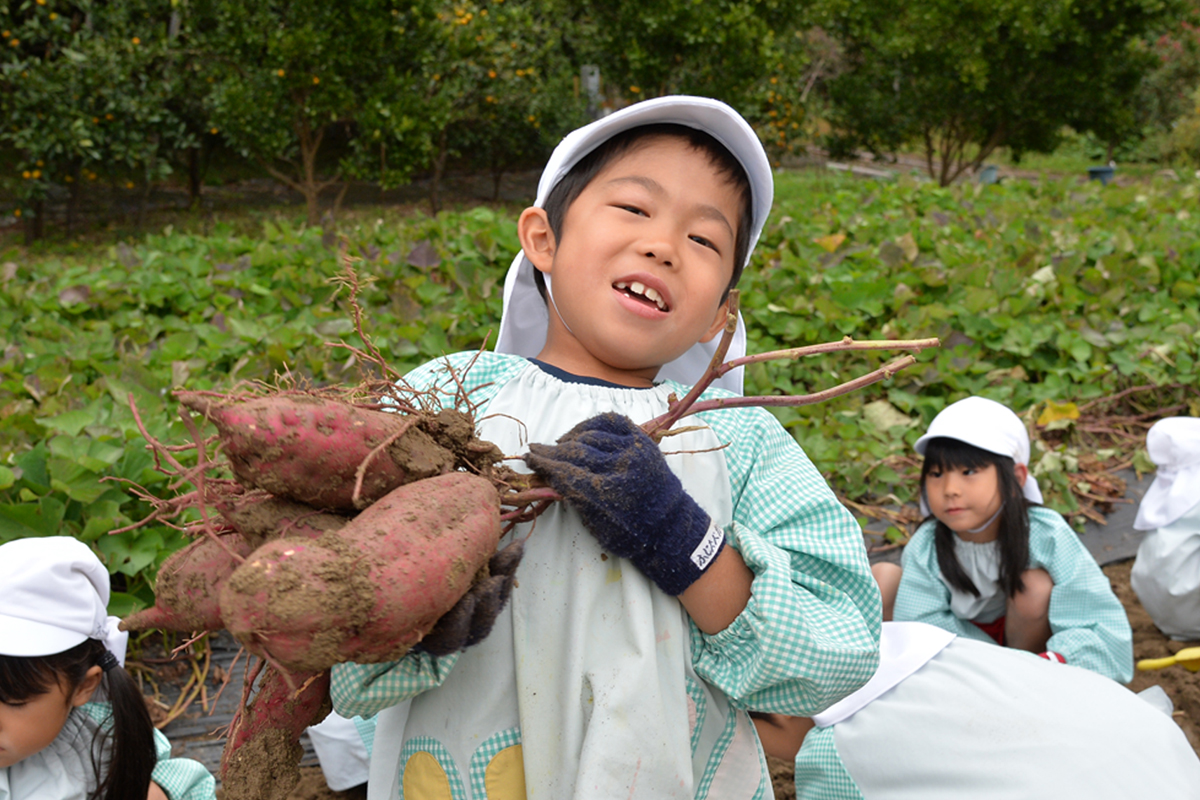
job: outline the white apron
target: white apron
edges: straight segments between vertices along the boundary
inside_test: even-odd
[[[516,800],[566,800],[570,798],[752,798],[766,766],[747,714],[732,711],[725,696],[700,681],[692,670],[689,621],[679,601],[663,593],[627,560],[605,554],[573,509],[555,503],[533,526],[521,525],[513,535],[529,536],[512,597],[487,640],[464,652],[442,686],[379,714],[370,774],[370,800]],[[481,413],[480,434],[511,456],[526,452],[530,441],[551,443],[579,422],[606,411],[621,412],[640,424],[666,411],[670,388],[628,389],[563,382],[532,365],[505,385]],[[716,435],[706,428],[663,439],[662,450],[687,491],[722,528],[733,520],[729,477]],[[508,462],[524,471],[523,461]]]

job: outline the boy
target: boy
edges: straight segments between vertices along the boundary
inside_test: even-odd
[[[719,411],[688,418],[660,449],[634,425],[665,412],[669,396],[687,388],[659,376],[677,368],[695,382],[708,358],[695,354],[724,328],[728,297],[771,208],[770,165],[753,131],[731,108],[713,100],[675,97],[638,104],[572,133],[560,144],[543,174],[535,206],[522,213],[518,227],[522,249],[510,273],[499,347],[510,354],[459,354],[418,369],[406,379],[418,389],[437,384],[449,398],[460,382],[477,408],[481,435],[509,454],[519,454],[566,499],[514,533],[527,539],[511,597],[487,639],[460,653],[413,652],[395,664],[338,666],[334,673],[334,702],[341,714],[379,714],[371,767],[370,798],[767,798],[771,780],[746,708],[797,715],[816,713],[866,682],[877,664],[880,606],[857,526],[789,435],[763,409]],[[534,269],[544,280],[545,304],[521,306],[514,285],[532,298]]]

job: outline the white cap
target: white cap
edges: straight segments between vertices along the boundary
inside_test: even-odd
[[[769,161],[757,134],[735,110],[723,102],[703,97],[666,96],[637,103],[571,132],[557,146],[542,173],[534,206],[543,207],[551,191],[578,161],[601,144],[620,132],[644,125],[671,123],[703,130],[724,145],[745,169],[751,188],[752,226],[746,258],[747,264],[771,209],[773,198],[773,179]],[[533,358],[541,351],[545,343],[549,322],[547,305],[536,289],[533,264],[520,251],[509,268],[505,283],[503,313],[495,351]],[[706,343],[699,343],[677,359],[663,366],[657,377],[691,385],[700,379],[719,343],[719,336]],[[746,348],[745,326],[739,313],[738,327],[726,359],[744,356]],[[743,370],[739,368],[725,375],[713,384],[741,394]]]
[[[122,665],[128,634],[117,630],[118,617],[109,617],[106,611],[110,593],[108,572],[88,546],[72,537],[24,538],[0,545],[0,655],[27,657],[53,655],[74,647],[89,639],[99,639]]]
[[[1152,530],[1172,524],[1200,502],[1200,418],[1188,417],[1170,417],[1157,421],[1147,433],[1146,445],[1149,457],[1158,467],[1155,478],[1140,504],[1133,528],[1139,530]]]
[[[941,437],[955,439],[992,453],[1012,458],[1015,463],[1028,466],[1030,455],[1030,442],[1027,430],[1017,415],[1005,405],[983,397],[971,396],[949,405],[934,418],[927,432],[914,443],[917,453],[924,456],[928,440]],[[1043,498],[1035,478],[1030,474],[1024,483],[1023,494],[1032,502],[1041,503]]]

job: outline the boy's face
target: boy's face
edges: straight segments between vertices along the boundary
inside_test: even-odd
[[[648,139],[604,168],[567,209],[560,242],[537,226],[544,216],[542,209],[526,209],[521,222],[522,246],[536,268],[551,276],[552,299],[547,345],[538,358],[568,371],[628,385],[649,385],[661,367],[684,353],[698,342],[711,340],[723,327],[726,313],[723,297],[731,279],[740,205],[740,193],[710,162],[707,156],[677,138]]]

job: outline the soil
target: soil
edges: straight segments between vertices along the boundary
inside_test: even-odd
[[[1131,589],[1130,574],[1133,562],[1129,560],[1104,566],[1104,573],[1109,577],[1115,592],[1125,608],[1132,628],[1135,660],[1164,657],[1171,655],[1186,647],[1200,645],[1200,642],[1178,642],[1170,640],[1157,629]],[[1195,750],[1200,756],[1200,675],[1178,666],[1152,672],[1137,671],[1128,688],[1139,692],[1157,683],[1164,689],[1175,705],[1174,717]],[[768,759],[777,800],[794,800],[796,796],[793,781],[793,763],[775,759]]]

